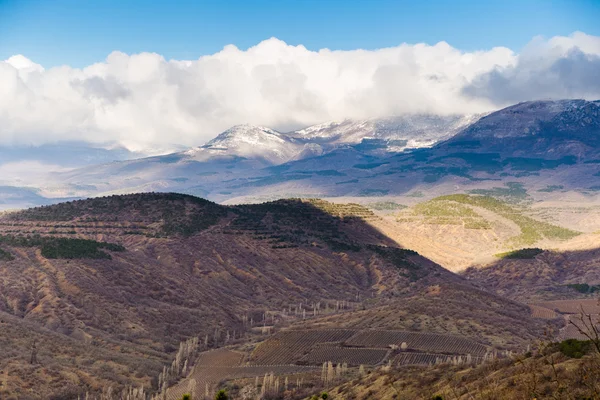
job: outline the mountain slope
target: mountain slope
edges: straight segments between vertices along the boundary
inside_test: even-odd
[[[273,164],[280,164],[293,158],[305,147],[289,136],[268,128],[245,125],[239,125],[231,128],[222,133],[201,147],[183,153],[196,161],[204,161],[213,157],[226,156],[230,157],[255,158],[264,160],[266,165]]]
[[[426,147],[451,136],[461,128],[475,120],[479,116],[448,116],[415,115],[396,117],[323,124],[293,132],[285,133],[277,132],[268,128],[245,125],[232,127],[204,145],[187,151],[160,156],[88,167],[66,172],[58,172],[48,177],[42,187],[41,194],[48,197],[71,197],[151,191],[174,191],[207,197],[217,201],[222,201],[233,198],[241,194],[261,192],[252,182],[269,176],[273,182],[260,183],[261,187],[298,180],[299,176],[285,177],[264,168],[305,160],[314,166],[311,170],[332,174],[333,169],[345,169],[353,166],[352,159],[342,160],[334,167],[329,164],[329,155],[352,152],[365,159],[374,159],[412,147]],[[311,179],[327,176],[316,173],[314,177],[306,174],[302,179]],[[316,182],[315,187],[323,184]]]
[[[245,125],[232,128],[205,145],[192,150],[163,156],[113,163],[54,174],[39,192],[39,196],[60,198],[155,191],[172,191],[202,196],[218,202],[240,203],[290,197],[396,197],[422,192],[428,197],[479,190],[493,191],[506,185],[521,184],[532,199],[565,198],[575,193],[593,199],[600,187],[600,155],[598,148],[600,133],[600,102],[579,100],[527,102],[508,107],[480,118],[461,116],[438,117],[421,115],[323,124],[286,134],[264,128]],[[422,147],[408,152],[408,147]]]
[[[482,115],[459,115],[441,116],[421,114],[363,120],[347,120],[340,122],[330,122],[312,126],[290,133],[293,137],[306,142],[314,142],[321,145],[326,145],[330,148],[341,145],[359,145],[357,149],[372,151],[379,149],[379,155],[388,152],[398,152],[408,148],[414,148],[429,147],[438,142],[450,138],[462,129],[479,119]]]
[[[600,101],[571,100],[537,101],[521,103],[487,115],[438,147],[448,149],[474,148],[482,152],[494,151],[515,156],[530,156],[535,155],[554,159],[568,155],[580,157],[589,157],[597,154],[597,148],[600,143]]]
[[[529,318],[527,307],[479,291],[462,278],[411,251],[401,249],[367,222],[376,216],[359,205],[338,205],[321,201],[288,200],[262,204],[227,207],[189,196],[174,194],[141,194],[76,201],[4,215],[0,223],[0,312],[73,340],[88,343],[104,351],[132,354],[132,363],[142,356],[150,361],[148,369],[132,377],[127,374],[128,365],[111,367],[113,374],[106,374],[102,380],[76,380],[66,372],[56,379],[40,379],[29,396],[48,398],[59,381],[83,390],[98,390],[100,385],[108,381],[118,385],[149,383],[159,373],[157,365],[171,354],[178,342],[191,336],[207,337],[209,346],[222,345],[227,338],[253,335],[249,321],[264,323],[264,315],[273,315],[285,323],[297,321],[299,316],[281,311],[317,303],[328,304],[331,311],[342,301],[350,307],[378,310],[411,307],[412,316],[421,315],[422,320],[452,318],[459,322],[451,330],[500,346],[516,346],[542,333],[542,325]],[[7,391],[20,398],[24,386],[13,383],[29,381],[20,371],[30,371],[28,359],[31,343],[19,340],[10,332],[8,339],[16,352],[7,359],[0,354],[0,369],[9,366],[14,376]],[[460,307],[460,296],[426,296],[436,285],[443,285],[442,293],[476,292],[480,301],[489,303],[485,315]],[[43,334],[38,340],[41,367],[32,366],[34,371],[49,364],[52,351],[62,353],[52,336]],[[421,325],[420,330],[445,331],[450,325],[437,323]],[[351,319],[358,322],[369,317],[359,312]],[[425,306],[419,299],[424,296],[433,300]],[[75,357],[72,365],[78,366],[80,359]],[[520,327],[515,330],[498,327],[503,326]]]

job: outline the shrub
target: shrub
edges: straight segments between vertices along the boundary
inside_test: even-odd
[[[535,257],[543,252],[543,250],[539,248],[526,248],[497,254],[495,256],[502,259],[534,259]]]
[[[226,391],[225,390],[221,390],[218,392],[217,393],[215,397],[215,400],[229,400],[229,397]]]
[[[591,342],[589,341],[582,341],[575,339],[568,339],[559,343],[559,349],[561,353],[568,357],[575,358],[580,358],[584,356],[590,350]]]
[[[0,249],[0,261],[10,261],[14,260],[14,256],[10,253],[4,250]]]

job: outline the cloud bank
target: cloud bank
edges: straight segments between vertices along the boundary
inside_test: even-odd
[[[240,50],[231,44],[215,54],[188,61],[166,60],[158,54],[144,53],[129,55],[114,51],[102,62],[80,69],[65,66],[47,69],[19,54],[0,63],[0,144],[26,143],[39,144],[64,140],[83,140],[95,142],[117,142],[136,152],[175,144],[193,146],[200,145],[232,125],[243,123],[263,125],[284,131],[330,120],[384,116],[407,113],[475,113],[491,110],[520,101],[551,98],[600,98],[600,38],[578,32],[567,37],[535,38],[518,54],[507,48],[499,47],[484,51],[463,52],[443,42],[434,45],[418,44],[373,50],[333,51],[326,49],[311,52],[302,46],[290,46],[274,37],[246,50]]]

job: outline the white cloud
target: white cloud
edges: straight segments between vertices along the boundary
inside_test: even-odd
[[[70,169],[58,165],[50,164],[37,161],[23,161],[21,162],[13,162],[2,164],[0,164],[0,185],[28,186],[34,184],[43,184],[48,182],[48,174],[67,171]]]
[[[87,140],[97,142],[118,142],[135,151],[174,143],[192,146],[201,144],[232,125],[240,123],[258,124],[284,130],[335,119],[358,118],[416,112],[449,113],[472,113],[485,111],[517,101],[548,97],[571,97],[600,98],[600,80],[598,76],[598,58],[600,54],[600,38],[576,33],[568,37],[536,38],[519,54],[502,47],[480,52],[462,52],[443,42],[432,46],[420,44],[373,50],[334,51],[328,50],[310,51],[302,46],[290,46],[274,37],[244,51],[230,45],[219,52],[193,61],[166,60],[158,54],[145,53],[129,55],[115,51],[103,62],[78,70],[67,66],[45,69],[19,54],[0,64],[0,143],[42,143],[60,140]]]
[[[600,37],[594,37],[578,32],[568,37],[555,37],[547,41],[542,38],[536,38],[525,47],[514,64],[503,67],[497,67],[479,76],[464,88],[464,93],[475,98],[485,98],[499,106],[504,106],[525,100],[573,98],[600,99]]]

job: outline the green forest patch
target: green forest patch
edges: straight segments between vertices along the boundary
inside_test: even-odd
[[[111,259],[111,255],[103,250],[118,252],[126,251],[123,246],[116,244],[85,239],[80,239],[49,237],[45,237],[38,235],[26,236],[0,235],[0,243],[15,247],[37,247],[41,249],[42,256],[49,259]]]

